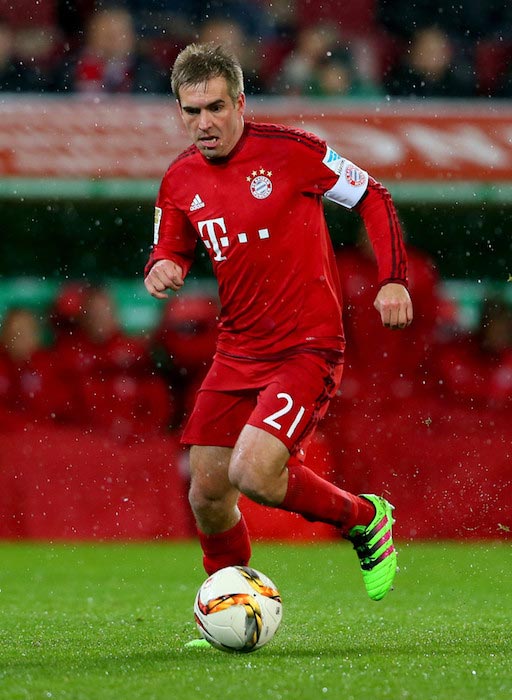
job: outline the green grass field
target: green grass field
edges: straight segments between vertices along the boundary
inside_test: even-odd
[[[311,545],[255,545],[252,565],[269,574],[280,588],[284,607],[284,621],[273,642],[253,654],[228,654],[212,649],[185,649],[184,644],[196,635],[192,614],[193,597],[204,577],[196,543],[66,545],[0,544],[0,698],[11,700],[133,700],[225,700],[243,697],[300,700],[334,699],[353,700],[392,698],[465,700],[512,699],[512,554],[510,544],[489,543],[465,545],[442,543],[401,543],[396,589],[381,603],[367,599],[354,554],[347,543]]]

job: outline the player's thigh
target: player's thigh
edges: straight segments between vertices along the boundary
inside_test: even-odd
[[[255,408],[248,420],[248,424],[266,431],[280,440],[292,455],[300,455],[304,453],[318,423],[324,414],[341,381],[342,365],[334,364],[316,355],[303,354],[292,359],[282,366],[265,389],[260,394]]]
[[[246,478],[254,483],[254,474],[264,483],[280,475],[286,465],[290,455],[288,450],[281,440],[268,432],[248,423],[243,429],[233,451],[229,469],[230,481],[242,485]]]
[[[244,494],[256,502],[272,506],[276,506],[282,502],[286,493],[287,478],[282,477],[290,456],[289,451],[280,439],[264,430],[248,424],[244,427],[233,451],[229,472],[230,480]]]

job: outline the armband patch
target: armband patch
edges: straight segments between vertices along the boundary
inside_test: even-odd
[[[351,163],[347,163],[345,174],[346,179],[349,184],[356,187],[361,185],[365,183],[367,178],[366,172],[360,169]]]
[[[331,189],[324,193],[325,197],[330,200],[347,208],[353,208],[360,200],[367,189],[368,179],[368,173],[351,162],[343,159],[343,163],[338,180]]]

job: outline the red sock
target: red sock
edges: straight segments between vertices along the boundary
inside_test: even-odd
[[[216,571],[224,567],[236,565],[247,566],[251,556],[251,545],[248,531],[246,523],[242,515],[237,524],[228,530],[223,532],[208,535],[198,530],[198,534],[201,547],[203,551],[203,565],[208,575],[212,574]]]
[[[284,500],[278,507],[284,510],[298,513],[308,520],[329,523],[341,529],[344,534],[348,533],[350,529],[356,525],[368,525],[376,514],[373,505],[367,500],[343,490],[320,477],[307,467],[299,464],[288,465],[288,487]]]

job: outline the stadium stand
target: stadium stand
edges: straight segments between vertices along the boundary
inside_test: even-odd
[[[4,207],[0,280],[0,537],[46,539],[130,539],[191,537],[194,531],[187,502],[187,456],[178,443],[179,430],[205,368],[215,334],[216,300],[203,267],[191,284],[190,297],[160,305],[146,293],[134,270],[143,258],[141,226],[154,198],[155,174],[180,138],[153,97],[169,94],[168,69],[180,49],[191,40],[213,39],[243,47],[250,95],[268,94],[272,119],[285,116],[315,130],[320,104],[327,134],[342,134],[351,149],[377,153],[382,172],[403,208],[410,236],[411,284],[417,319],[403,338],[379,328],[372,308],[373,262],[352,239],[335,236],[346,304],[347,366],[341,390],[310,450],[311,465],[354,492],[385,491],[397,506],[397,535],[402,538],[511,538],[510,470],[512,369],[510,246],[507,228],[511,207],[508,98],[512,97],[512,12],[508,3],[438,3],[435,18],[430,2],[363,0],[356,4],[331,0],[211,1],[134,0],[117,3],[94,1],[0,2],[0,75],[1,105],[0,188]],[[256,537],[293,539],[332,538],[334,531],[243,500],[246,517]],[[128,45],[123,58],[107,55],[100,17],[118,18],[114,33]],[[413,55],[420,39],[420,58],[448,56],[440,87],[434,84],[432,63],[420,77]],[[457,118],[474,110],[474,117],[458,130]],[[142,115],[150,115],[151,131],[141,134]],[[92,56],[91,26],[101,37]],[[72,145],[68,154],[58,149],[56,137]],[[124,257],[111,255],[122,237]],[[105,158],[98,167],[89,150]],[[413,111],[402,112],[404,102],[414,102]],[[122,101],[104,102],[116,92]]]
[[[511,41],[511,10],[507,3],[495,8],[495,3],[461,3],[456,7],[444,2],[437,3],[437,13],[432,14],[430,2],[409,3],[366,0],[357,4],[307,0],[244,3],[236,1],[188,2],[157,0],[153,2],[88,0],[72,3],[56,0],[35,3],[23,1],[18,3],[3,2],[0,7],[0,19],[13,33],[13,60],[22,76],[30,65],[41,75],[39,81],[10,82],[13,90],[54,92],[73,91],[83,84],[83,80],[74,83],[74,72],[91,80],[90,54],[85,61],[91,26],[97,27],[99,15],[125,16],[134,29],[134,41],[130,51],[130,63],[123,86],[133,80],[140,90],[156,93],[168,92],[166,73],[178,51],[190,41],[205,37],[209,23],[227,23],[233,25],[233,36],[239,33],[244,37],[236,42],[243,46],[248,60],[247,71],[249,92],[274,92],[279,84],[279,72],[285,60],[293,61],[301,32],[316,26],[328,33],[334,30],[338,36],[331,62],[348,49],[354,57],[355,82],[385,88],[396,83],[401,63],[412,51],[412,45],[427,28],[445,33],[452,44],[456,59],[450,74],[450,89],[454,97],[475,94],[505,97],[511,94],[510,75],[504,81],[499,77],[508,73]],[[129,38],[130,31],[120,29],[116,36]],[[408,89],[414,93],[420,86],[408,81]]]

